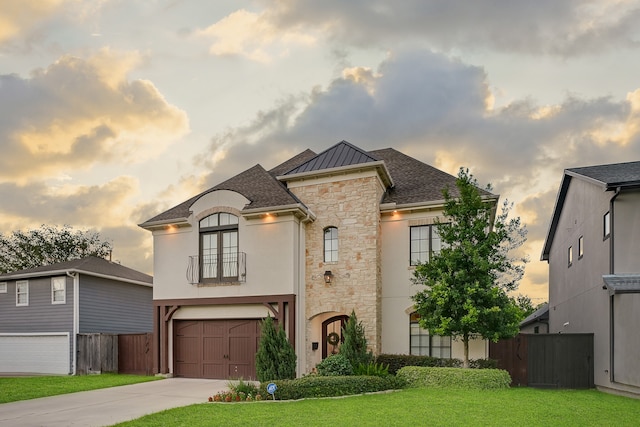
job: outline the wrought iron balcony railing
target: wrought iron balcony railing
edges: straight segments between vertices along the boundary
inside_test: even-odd
[[[233,253],[222,253],[209,256],[189,256],[188,264],[186,274],[187,279],[191,284],[225,282],[245,282],[246,278],[246,254],[242,252],[235,252]]]

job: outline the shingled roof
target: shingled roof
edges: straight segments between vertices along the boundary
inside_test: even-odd
[[[82,274],[93,275],[104,277],[110,277],[116,279],[124,279],[125,281],[134,282],[141,284],[151,285],[153,281],[152,276],[146,274],[96,256],[90,256],[84,258],[67,261],[59,263],[21,270],[0,275],[0,280],[17,279],[31,277],[35,277],[53,275],[77,272]]]
[[[566,173],[572,176],[585,178],[603,186],[608,190],[620,187],[629,187],[640,186],[640,161],[600,165],[565,169]]]
[[[190,214],[191,206],[202,196],[216,190],[228,190],[240,193],[251,201],[242,209],[246,211],[264,208],[274,208],[296,204],[304,205],[279,179],[291,177],[342,168],[370,164],[379,168],[389,186],[381,203],[402,205],[443,201],[442,190],[447,187],[455,198],[458,194],[455,177],[391,148],[376,150],[367,152],[345,141],[342,141],[317,155],[308,149],[277,166],[267,172],[261,165],[257,165],[231,178],[140,224],[144,228],[170,221],[186,221]],[[490,193],[481,189],[481,194],[485,196],[496,197]]]

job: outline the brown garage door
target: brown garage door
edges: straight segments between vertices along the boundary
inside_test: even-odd
[[[254,318],[244,320],[176,320],[174,324],[174,375],[193,378],[230,379],[242,378],[248,380],[256,378],[255,367],[255,357],[260,336],[259,321]]]

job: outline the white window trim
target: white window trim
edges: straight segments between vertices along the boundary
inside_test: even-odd
[[[0,293],[7,293],[7,282],[0,282]]]
[[[20,281],[16,281],[16,306],[28,306],[29,304],[29,282],[26,280],[22,280]],[[26,303],[19,303],[18,300],[18,289],[20,284],[26,284],[26,293],[25,291],[26,297]]]
[[[51,303],[54,304],[66,304],[66,279],[63,275],[58,277],[52,277],[51,280]],[[63,284],[62,295],[63,296],[62,300],[58,301],[55,300],[54,284],[56,279],[62,279]]]

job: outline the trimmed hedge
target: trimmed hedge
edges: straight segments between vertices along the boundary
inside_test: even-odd
[[[426,356],[389,354],[382,354],[377,356],[376,363],[389,366],[389,374],[396,374],[402,368],[406,366],[441,367],[462,367],[463,362],[459,359],[444,359]],[[470,368],[485,369],[497,369],[497,361],[492,359],[472,359],[470,362]]]
[[[398,370],[397,377],[405,381],[408,387],[452,388],[477,389],[498,389],[509,388],[511,381],[509,373],[505,370],[493,369],[472,369],[450,368],[422,367],[408,366]]]
[[[322,376],[310,375],[299,379],[273,381],[277,387],[275,394],[276,400],[292,400],[306,398],[331,397],[351,395],[397,389],[402,389],[405,385],[405,381],[394,376],[381,377],[377,376]],[[260,384],[260,393],[264,399],[272,399],[271,395],[266,392],[267,383]]]

